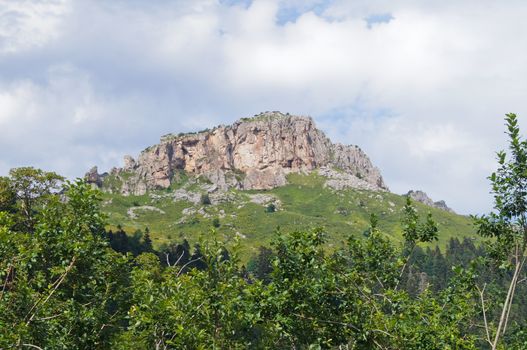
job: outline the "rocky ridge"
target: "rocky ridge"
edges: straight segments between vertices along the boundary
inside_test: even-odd
[[[217,190],[238,189],[269,189],[285,185],[287,181],[286,176],[290,173],[307,173],[315,171],[328,178],[326,185],[338,190],[347,187],[380,191],[388,191],[378,168],[374,167],[367,155],[358,146],[344,145],[332,142],[316,127],[311,117],[295,116],[278,112],[265,112],[250,118],[244,118],[228,126],[221,125],[211,130],[177,135],[170,134],[162,137],[159,144],[147,148],[135,159],[130,156],[125,156],[123,168],[113,168],[110,174],[119,180],[120,187],[115,190],[125,195],[131,194],[141,195],[152,189],[166,189],[182,174],[206,178]],[[86,175],[86,180],[104,189],[104,180],[109,174],[99,175],[95,166]]]
[[[408,196],[413,200],[435,208],[441,209],[452,213],[456,213],[450,208],[449,208],[444,200],[436,201],[434,202],[424,191],[418,190],[411,190],[405,195]]]

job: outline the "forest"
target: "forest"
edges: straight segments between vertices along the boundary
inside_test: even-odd
[[[394,349],[527,349],[527,296],[525,262],[527,258],[527,142],[521,137],[517,116],[509,113],[505,118],[510,150],[497,153],[499,168],[489,177],[495,208],[490,214],[472,217],[481,240],[451,238],[443,252],[434,244],[442,234],[432,216],[420,217],[411,200],[407,200],[402,221],[404,242],[397,245],[379,229],[379,218],[372,212],[369,229],[360,236],[351,235],[343,245],[330,250],[324,228],[284,232],[277,228],[272,245],[259,247],[259,252],[244,265],[238,256],[236,243],[227,245],[215,233],[213,226],[194,247],[185,240],[154,248],[147,229],[128,236],[121,228],[111,231],[101,210],[101,193],[82,180],[68,181],[54,173],[28,167],[12,169],[8,177],[0,177],[0,349]]]

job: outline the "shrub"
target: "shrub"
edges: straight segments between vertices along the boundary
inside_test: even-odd
[[[217,217],[213,219],[212,222],[212,226],[216,228],[219,228],[220,226],[220,222],[219,217],[218,219]]]
[[[276,207],[274,203],[269,203],[271,204],[268,204],[265,210],[268,213],[274,213],[276,211]]]
[[[205,193],[201,195],[201,197],[200,201],[202,205],[210,205],[211,203],[211,201],[209,195],[206,193]]]

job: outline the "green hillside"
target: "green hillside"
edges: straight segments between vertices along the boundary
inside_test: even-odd
[[[324,187],[325,178],[314,173],[308,175],[292,174],[288,176],[288,185],[270,190],[262,191],[249,191],[231,190],[219,195],[217,191],[205,195],[212,185],[205,180],[179,176],[179,182],[172,185],[170,189],[159,191],[153,191],[141,196],[123,196],[118,194],[104,193],[103,210],[108,214],[111,227],[120,225],[129,233],[148,227],[155,245],[160,245],[186,238],[191,243],[196,242],[201,235],[210,234],[213,228],[225,241],[232,241],[237,236],[241,243],[242,258],[246,258],[256,251],[258,246],[268,244],[277,228],[287,231],[318,227],[324,227],[329,235],[330,247],[340,243],[350,234],[361,235],[368,227],[370,213],[376,213],[379,218],[380,228],[396,242],[401,241],[401,210],[405,203],[405,197],[390,193],[351,189],[338,191]],[[450,237],[476,236],[470,218],[454,214],[438,209],[415,203],[419,213],[423,216],[430,211],[439,225],[440,233],[439,245],[443,248]],[[176,193],[194,197],[191,199],[173,199]],[[115,186],[115,178],[110,176],[105,179],[105,184]],[[277,210],[269,206],[273,201]],[[212,204],[207,204],[209,198]]]

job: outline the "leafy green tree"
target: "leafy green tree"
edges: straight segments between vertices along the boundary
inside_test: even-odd
[[[13,216],[6,212],[0,212],[0,279],[3,283],[0,294],[0,348],[23,347],[85,349],[96,347],[104,348],[108,345],[115,330],[122,326],[124,314],[118,307],[127,303],[127,259],[108,248],[104,230],[104,221],[99,209],[99,194],[82,182],[64,185],[65,201],[57,196],[51,196],[47,190],[38,192],[46,197],[46,205],[40,209],[39,217],[33,217],[33,231],[11,231]],[[40,198],[32,191],[31,203],[40,203]],[[41,186],[26,182],[29,189]]]
[[[509,146],[510,156],[504,151],[497,152],[499,167],[489,178],[491,182],[494,196],[494,211],[487,215],[475,218],[479,234],[490,239],[487,247],[491,257],[505,270],[512,272],[505,298],[501,303],[502,307],[494,334],[492,334],[491,326],[485,318],[486,338],[493,350],[500,346],[500,339],[505,336],[511,313],[516,290],[527,259],[527,142],[521,138],[516,114],[506,114],[507,134],[509,138]],[[483,312],[485,312],[485,303],[483,303]]]
[[[47,203],[48,199],[53,198],[52,194],[58,191],[64,178],[56,173],[48,172],[30,167],[13,168],[9,173],[9,185],[10,189],[14,194],[17,206],[16,205],[17,212],[21,219],[20,223],[25,230],[29,231],[33,231],[36,219],[35,218],[36,212],[44,207]]]
[[[0,211],[6,211],[4,212],[14,213],[16,210],[16,194],[9,178],[7,177],[0,177]]]
[[[151,238],[150,235],[150,231],[148,227],[146,227],[145,232],[143,238],[143,246],[141,250],[144,252],[152,252],[154,251],[153,247],[153,243]]]
[[[272,262],[275,256],[273,250],[267,247],[260,246],[258,250],[258,254],[251,259],[248,264],[248,270],[252,273],[254,277],[261,280],[265,283],[269,283],[271,280],[271,276],[273,269]]]
[[[193,269],[184,274],[184,266],[173,265],[164,269],[160,267],[157,257],[151,254],[142,254],[136,260],[138,265],[132,272],[133,292],[132,305],[129,312],[130,326],[126,332],[122,334],[116,343],[117,348],[158,348],[162,349],[203,348],[241,349],[257,347],[260,316],[259,305],[255,300],[260,297],[260,283],[248,284],[242,276],[235,254],[229,259],[225,259],[224,246],[215,239],[201,243],[201,253],[199,259],[203,261],[205,268],[201,270]]]
[[[425,222],[420,222],[416,208],[414,207],[410,196],[406,196],[406,203],[403,209],[403,220],[402,218],[404,245],[404,253],[403,255],[404,263],[400,273],[400,279],[403,277],[407,264],[415,249],[418,243],[427,243],[438,240],[438,228],[436,222],[434,221],[430,212],[428,212]]]

